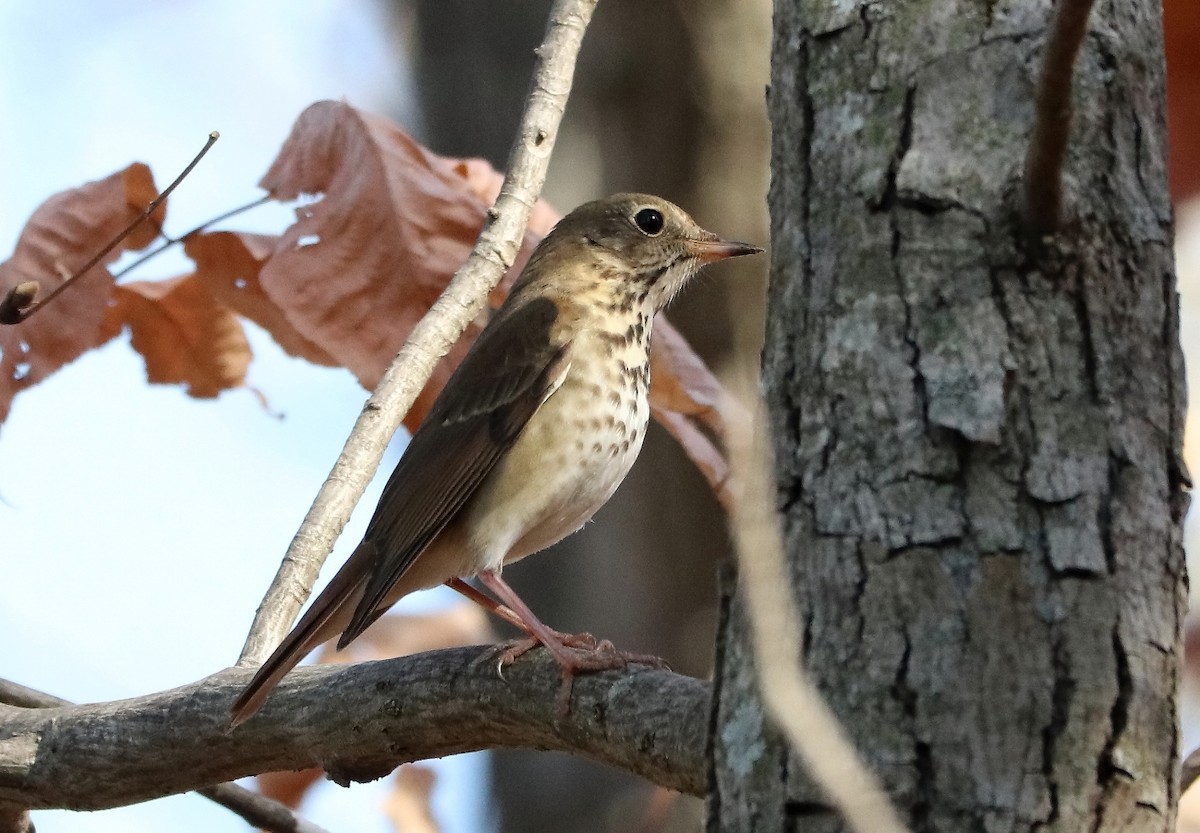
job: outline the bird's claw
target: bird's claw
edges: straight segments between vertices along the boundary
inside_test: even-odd
[[[578,674],[621,669],[633,664],[669,670],[670,666],[661,658],[651,655],[618,650],[610,640],[598,640],[590,634],[564,634],[553,632],[559,639],[559,645],[546,645],[534,638],[528,638],[498,646],[497,675],[504,679],[504,668],[535,648],[541,646],[546,647],[559,665],[562,676],[562,681],[556,703],[556,710],[561,717],[569,714],[574,680]]]

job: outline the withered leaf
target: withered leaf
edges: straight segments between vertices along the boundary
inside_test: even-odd
[[[0,297],[22,282],[35,281],[40,285],[39,298],[44,298],[142,213],[158,193],[147,165],[136,163],[107,177],[52,196],[33,213],[20,235],[11,258],[0,266]],[[141,225],[118,246],[52,302],[25,322],[0,327],[0,422],[7,417],[16,394],[42,380],[88,350],[107,342],[117,331],[106,325],[106,311],[114,284],[107,267],[125,251],[144,249],[157,235],[167,207],[163,203],[148,222]]]
[[[393,779],[393,787],[385,802],[385,812],[395,833],[442,833],[442,828],[437,822],[433,814],[432,797],[437,775],[431,767],[414,764],[406,764],[398,769]]]
[[[489,643],[495,639],[485,610],[478,605],[464,601],[442,610],[424,614],[404,614],[390,613],[382,617],[346,648],[338,650],[329,642],[318,653],[318,662],[330,664],[375,660],[414,654],[437,649]]]
[[[484,161],[445,158],[428,151],[391,122],[340,102],[312,104],[302,115],[261,184],[274,198],[292,200],[303,194],[320,195],[297,210],[297,221],[279,237],[232,232],[201,233],[186,239],[184,248],[196,265],[195,274],[162,282],[137,282],[118,288],[100,265],[26,323],[0,329],[0,421],[8,413],[14,395],[129,325],[152,382],[185,383],[193,396],[213,396],[226,388],[243,384],[250,351],[235,312],[263,326],[287,352],[319,364],[347,366],[367,388],[373,387],[408,335],[467,256],[503,178]],[[0,295],[25,280],[39,280],[43,296],[133,219],[156,194],[148,168],[138,163],[106,179],[50,198],[32,217],[11,260],[0,266]],[[684,339],[660,316],[652,358],[651,406],[726,502],[722,409],[727,406],[722,388]],[[483,324],[477,320],[439,366],[405,421],[414,429]],[[515,267],[489,300],[496,306],[537,241],[559,217],[548,205],[539,200]],[[142,249],[156,236],[157,226],[147,224],[124,242],[123,249]],[[153,218],[161,225],[165,206]]]
[[[317,767],[303,770],[260,773],[255,778],[260,793],[279,802],[292,809],[298,808],[308,791],[316,784],[325,780],[325,771]]]
[[[232,232],[215,232],[190,236],[184,243],[185,252],[195,263],[195,274],[216,301],[257,324],[269,333],[288,354],[324,366],[336,366],[338,362],[319,346],[307,338],[288,320],[284,312],[264,291],[259,280],[260,271],[279,244],[279,236]]]
[[[186,384],[189,395],[200,398],[214,397],[224,390],[243,385],[251,356],[251,350],[240,322],[232,311],[219,304],[196,274],[160,281],[143,281],[115,286],[114,303],[109,310],[110,321],[130,328],[132,345],[145,359],[148,380],[153,383]]]
[[[425,614],[402,614],[390,613],[382,617],[361,636],[343,650],[336,650],[331,643],[326,643],[317,655],[317,662],[334,664],[376,660],[407,655],[443,648],[490,643],[494,638],[485,611],[477,605],[464,602],[439,611]],[[300,771],[267,773],[257,776],[260,792],[293,808],[298,807],[306,792],[319,781],[323,781],[324,771],[317,768]],[[419,799],[428,800],[428,793],[413,793],[402,788],[395,799],[401,802],[394,807],[398,813],[418,812],[422,806]],[[398,781],[409,784],[405,776],[397,774]]]
[[[427,150],[390,121],[338,102],[326,101],[311,105],[302,115],[260,185],[277,199],[290,200],[305,194],[321,194],[320,200],[302,206],[259,275],[262,289],[296,328],[354,374],[366,388],[373,388],[417,322],[440,295],[452,274],[465,261],[483,223],[488,205],[478,191],[493,184],[475,166],[439,156]],[[440,365],[407,419],[410,429],[417,424],[478,331],[478,323]],[[532,231],[521,256],[526,258],[535,238]]]

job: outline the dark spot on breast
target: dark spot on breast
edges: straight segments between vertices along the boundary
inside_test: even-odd
[[[592,446],[593,453],[598,454],[602,452],[603,448],[602,444],[598,442],[594,442]]]
[[[631,443],[629,439],[626,439],[621,442],[620,448],[623,453],[628,451],[631,446]]]
[[[609,400],[615,408],[621,405],[622,398],[620,393],[618,390],[614,390],[609,393]]]

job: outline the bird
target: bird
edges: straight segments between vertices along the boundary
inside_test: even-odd
[[[563,217],[539,243],[501,306],[486,325],[418,427],[385,486],[361,542],[232,704],[230,726],[237,726],[256,712],[279,681],[315,647],[335,637],[343,649],[404,595],[445,583],[502,616],[529,634],[527,642],[503,653],[502,664],[537,645],[545,646],[563,670],[559,705],[569,704],[571,682],[577,672],[617,667],[631,658],[586,635],[561,634],[544,625],[501,577],[502,568],[553,544],[582,527],[610,497],[632,467],[644,440],[649,416],[650,342],[655,317],[704,264],[763,251],[757,246],[723,239],[701,228],[684,210],[659,196],[625,193],[583,204]],[[464,580],[474,577],[498,598],[498,602]]]

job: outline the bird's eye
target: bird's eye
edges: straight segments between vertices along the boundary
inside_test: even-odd
[[[633,220],[638,229],[645,234],[652,237],[656,236],[662,232],[665,223],[664,218],[661,212],[652,208],[643,208],[635,214]]]

